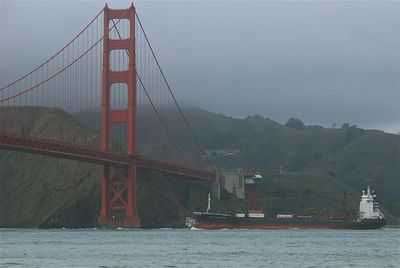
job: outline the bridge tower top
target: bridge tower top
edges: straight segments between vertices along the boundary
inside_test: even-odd
[[[102,116],[101,139],[101,149],[106,150],[110,150],[110,144],[111,126],[114,124],[125,124],[127,131],[127,153],[131,155],[135,155],[136,149],[136,92],[135,35],[135,9],[132,3],[131,8],[118,10],[109,9],[106,3],[104,10],[104,25],[103,48],[102,92]],[[128,101],[126,109],[114,110],[111,109],[110,100],[110,93],[112,85],[120,83],[126,85]],[[115,71],[110,69],[110,58],[112,50],[124,50],[128,58],[128,69]],[[122,38],[113,19],[127,19],[129,22],[129,36],[125,39]],[[116,29],[119,39],[114,39],[110,38],[110,22],[112,22],[112,27]],[[121,88],[115,88],[118,90],[124,90]]]

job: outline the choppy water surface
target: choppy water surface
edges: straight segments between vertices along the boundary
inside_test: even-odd
[[[321,230],[270,230],[266,231],[252,230],[225,230],[215,231],[178,229],[174,230],[48,230],[24,229],[4,229],[0,231],[1,245],[0,263],[2,267],[400,267],[400,229],[388,229],[379,230],[355,231]]]

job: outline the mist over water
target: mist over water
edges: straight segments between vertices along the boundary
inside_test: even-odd
[[[224,230],[214,231],[178,229],[144,230],[70,230],[4,229],[0,231],[1,241],[1,256],[0,263],[2,267],[397,267],[400,262],[400,250],[399,246],[400,230],[387,228],[379,230],[356,231],[322,230],[272,230],[268,231],[250,230]]]

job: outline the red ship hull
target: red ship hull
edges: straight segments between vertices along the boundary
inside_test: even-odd
[[[386,219],[371,219],[359,221],[337,220],[300,219],[284,219],[262,218],[240,217],[232,216],[228,214],[206,213],[196,213],[195,218],[194,227],[202,229],[208,229],[212,230],[219,229],[340,229],[357,230],[376,229],[380,228],[386,224]]]

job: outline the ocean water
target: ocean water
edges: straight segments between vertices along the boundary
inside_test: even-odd
[[[67,230],[55,229],[49,230],[27,229],[0,229],[0,267],[164,267],[400,267],[400,229],[385,228],[380,230],[353,231],[331,230],[222,230],[215,231],[178,229],[140,230]]]

